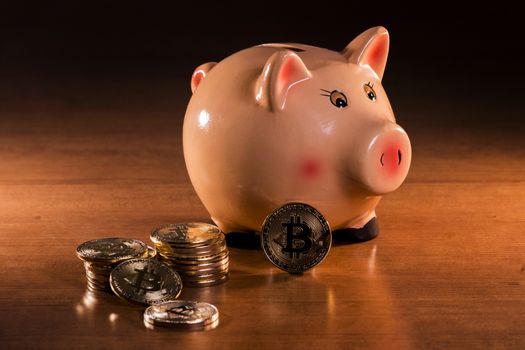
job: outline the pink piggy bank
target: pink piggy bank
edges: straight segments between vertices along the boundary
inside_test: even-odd
[[[186,165],[192,184],[214,222],[225,232],[260,231],[267,214],[288,202],[301,202],[311,205],[323,214],[333,230],[348,229],[366,239],[373,238],[377,233],[375,208],[383,195],[397,189],[405,179],[411,162],[411,146],[407,134],[396,122],[386,93],[381,84],[389,48],[389,33],[382,26],[365,31],[339,52],[301,44],[265,44],[242,50],[217,63],[211,62],[199,66],[192,75],[191,86],[193,94],[186,111],[183,129],[183,148]]]

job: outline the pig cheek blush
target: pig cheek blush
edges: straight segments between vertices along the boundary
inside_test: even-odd
[[[306,179],[313,179],[318,178],[321,172],[321,164],[317,159],[311,158],[307,158],[301,163],[299,171],[300,177]]]

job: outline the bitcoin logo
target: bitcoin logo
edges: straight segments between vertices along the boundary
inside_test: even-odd
[[[311,228],[305,223],[301,221],[301,216],[291,216],[289,222],[282,223],[282,226],[286,228],[286,246],[282,248],[282,253],[289,253],[290,258],[293,258],[294,256],[299,257],[301,253],[311,250],[313,244],[311,236]]]
[[[290,273],[301,273],[319,264],[327,255],[331,245],[331,231],[328,223],[321,213],[314,208],[304,203],[289,203],[275,210],[267,216],[262,226],[261,243],[262,248],[266,256],[274,265]]]
[[[176,298],[180,293],[182,289],[182,282],[179,275],[168,266],[156,260],[140,258],[128,260],[119,264],[111,273],[110,278],[110,284],[111,288],[116,295],[126,300],[139,303],[152,305]]]
[[[197,318],[202,317],[201,312],[197,309],[196,309],[194,305],[182,305],[180,306],[174,307],[167,310],[168,314],[170,318]]]
[[[171,231],[172,237],[173,239],[182,240],[186,240],[187,238],[187,227],[182,225],[177,225],[179,226],[175,226],[173,231]]]
[[[164,281],[160,276],[156,274],[153,266],[144,266],[143,268],[134,270],[136,273],[132,279],[126,278],[125,279],[129,284],[135,288],[136,293],[143,294],[149,291],[157,291],[163,289]]]
[[[93,247],[94,251],[99,254],[104,253],[108,256],[112,257],[113,256],[119,255],[126,251],[130,250],[130,245],[126,242],[115,241],[111,241],[103,242],[103,241]]]
[[[188,316],[194,314],[194,308],[188,305],[182,305],[184,306],[176,307],[172,308],[167,311],[174,313],[172,314]]]
[[[154,243],[159,244],[171,243],[172,244],[185,244],[189,243],[191,244],[204,243],[214,241],[220,238],[222,233],[219,228],[213,225],[205,223],[181,223],[179,224],[171,224],[156,229],[151,233],[150,237]]]
[[[112,262],[116,262],[128,259],[142,257],[147,251],[147,247],[142,241],[120,238],[106,238],[102,239],[92,240],[83,243],[77,247],[77,254],[81,260],[99,263],[103,261]]]

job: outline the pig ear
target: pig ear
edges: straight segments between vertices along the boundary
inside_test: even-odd
[[[274,53],[267,61],[256,83],[255,90],[255,98],[257,103],[273,111],[283,110],[285,105],[288,94],[291,88],[296,84],[310,78],[311,74],[299,56],[290,50],[282,50]]]
[[[194,93],[198,86],[207,75],[212,68],[218,63],[215,62],[208,62],[197,67],[194,71],[192,75],[191,82],[191,87],[192,93]]]
[[[389,48],[389,35],[387,30],[383,27],[374,27],[364,32],[354,39],[341,53],[348,58],[348,62],[371,68],[381,81],[382,79],[386,64]]]

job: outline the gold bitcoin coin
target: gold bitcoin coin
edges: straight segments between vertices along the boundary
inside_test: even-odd
[[[185,285],[192,286],[205,286],[220,283],[225,281],[224,275],[228,275],[229,257],[225,236],[216,226],[208,224],[198,223],[182,223],[180,224],[173,224],[164,226],[153,231],[150,237],[155,244],[158,259],[171,267],[178,272]],[[202,281],[206,281],[206,283],[199,283]]]
[[[148,247],[142,242],[137,240],[121,238],[104,238],[88,241],[83,243],[77,247],[77,255],[84,263],[88,287],[88,290],[107,292],[111,293],[111,288],[109,282],[110,273],[117,265],[123,261],[134,258],[141,258],[148,255]]]
[[[132,259],[121,263],[111,272],[110,279],[111,288],[115,294],[125,300],[141,304],[152,305],[177,298],[182,289],[182,282],[180,276],[173,269],[159,261],[150,259]]]
[[[147,250],[147,246],[142,242],[137,240],[120,238],[105,238],[103,239],[97,239],[85,242],[77,247],[77,254],[80,259],[85,261],[97,263],[110,263],[143,256]]]
[[[166,243],[182,245],[189,245],[202,244],[219,239],[223,235],[219,228],[213,225],[204,223],[182,223],[178,224],[172,224],[164,226],[154,230],[150,236],[153,242],[158,243]]]

